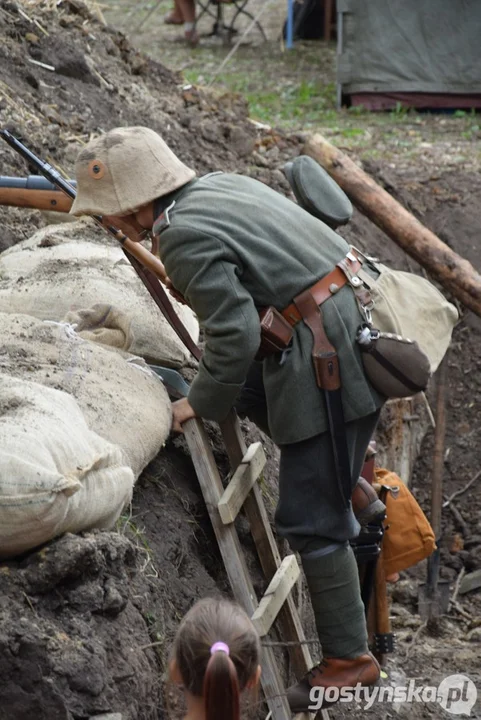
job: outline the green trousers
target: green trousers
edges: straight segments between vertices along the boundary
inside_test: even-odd
[[[303,442],[280,446],[279,501],[275,516],[277,532],[286,539],[293,550],[300,553],[315,616],[317,629],[324,656],[351,658],[367,652],[367,635],[363,603],[361,599],[357,566],[353,552],[348,541],[358,535],[360,527],[350,506],[346,508],[339,493],[329,433],[322,433]],[[362,468],[367,448],[375,429],[379,416],[378,412],[345,425],[354,488]],[[236,408],[241,416],[247,416],[267,432],[267,415],[260,368],[253,368]]]

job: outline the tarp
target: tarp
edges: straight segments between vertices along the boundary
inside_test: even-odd
[[[481,96],[481,0],[475,0],[346,0],[338,0],[338,81],[343,98],[362,93],[413,93],[443,95]]]

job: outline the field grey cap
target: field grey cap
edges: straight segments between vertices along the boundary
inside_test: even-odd
[[[195,177],[195,172],[181,162],[157,133],[149,128],[140,126],[114,129],[93,140],[79,153],[76,163],[77,196],[72,205],[71,214],[123,215],[181,187]]]

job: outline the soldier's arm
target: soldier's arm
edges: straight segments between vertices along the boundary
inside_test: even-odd
[[[259,318],[252,298],[240,281],[242,270],[237,259],[228,248],[216,238],[176,228],[169,230],[169,241],[160,243],[168,249],[162,256],[173,284],[185,297],[197,316],[205,334],[205,348],[198,373],[192,384],[188,399],[190,404],[197,414],[205,418],[220,421],[226,417],[245,381],[248,370],[257,352],[260,342],[260,329]]]

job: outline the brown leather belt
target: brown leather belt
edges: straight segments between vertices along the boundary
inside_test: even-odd
[[[355,275],[361,268],[362,262],[357,255],[355,248],[350,248],[349,253],[337,264],[336,268],[318,281],[313,286],[308,289],[318,306],[319,306],[339,291],[348,281],[348,274]],[[294,301],[280,312],[291,326],[295,325],[303,319]],[[342,269],[346,268],[347,273]]]

